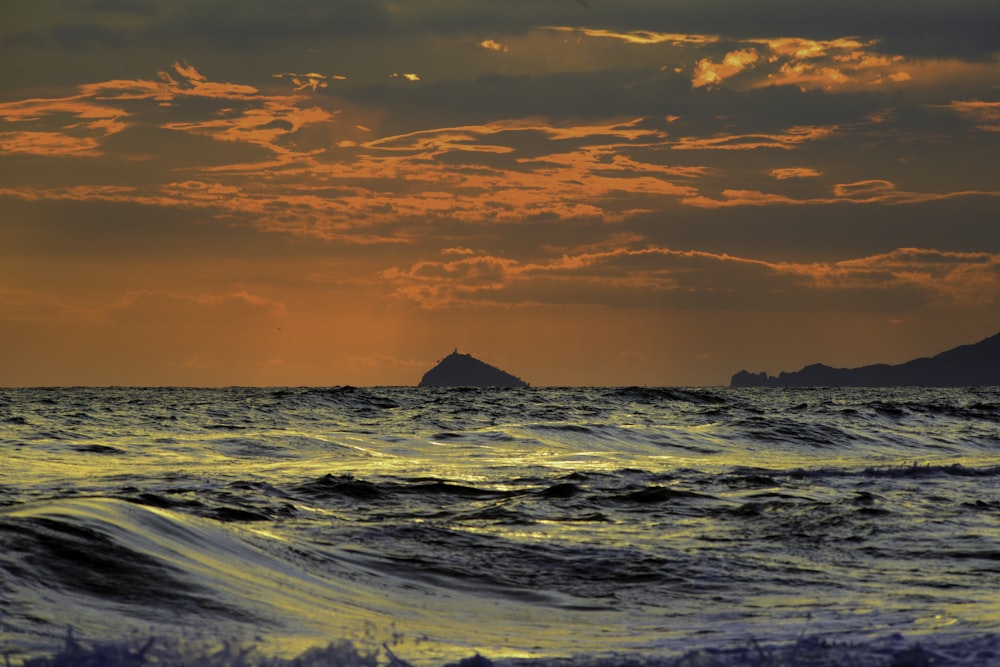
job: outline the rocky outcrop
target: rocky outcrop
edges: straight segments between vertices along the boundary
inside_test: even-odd
[[[835,368],[822,364],[813,364],[795,372],[781,372],[777,377],[762,373],[751,373],[744,370],[732,376],[731,387],[834,387],[851,386],[868,387],[901,386],[950,387],[965,386],[1000,386],[1000,333],[977,343],[960,346],[928,358],[920,358],[898,365],[878,364],[855,368]]]
[[[519,378],[475,358],[468,354],[459,353],[456,349],[453,353],[444,358],[433,368],[425,373],[417,387],[528,387],[528,384]]]

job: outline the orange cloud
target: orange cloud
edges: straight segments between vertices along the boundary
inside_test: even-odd
[[[777,73],[769,74],[767,85],[793,85],[803,90],[819,88],[820,89],[830,89],[844,86],[853,80],[842,70],[835,67],[826,67],[800,62],[788,62],[781,65]]]
[[[400,135],[383,137],[364,143],[365,148],[400,151],[430,151],[435,154],[452,150],[498,152],[512,152],[508,150],[497,151],[495,146],[475,142],[479,137],[514,132],[534,132],[541,133],[554,140],[582,139],[591,137],[616,139],[628,142],[661,140],[666,135],[658,129],[639,127],[644,119],[637,118],[626,121],[614,121],[601,124],[583,125],[554,125],[538,119],[505,120],[479,125],[471,125],[420,130]]]
[[[0,150],[52,157],[61,156],[96,156],[102,154],[100,147],[103,138],[122,131],[127,127],[128,114],[123,108],[109,106],[82,96],[64,98],[38,99],[0,103],[0,119],[8,123],[20,125],[26,129],[0,132]]]
[[[25,130],[0,133],[5,150],[49,156],[68,155],[93,157],[103,155],[102,140],[127,128],[129,124],[141,123],[141,109],[126,110],[124,103],[154,101],[160,106],[171,106],[185,98],[210,98],[228,101],[258,103],[211,120],[165,123],[161,127],[193,133],[205,134],[221,140],[250,142],[274,148],[274,139],[308,124],[329,120],[332,115],[315,107],[301,108],[303,98],[290,96],[263,96],[256,88],[239,84],[213,82],[188,63],[174,62],[173,72],[159,72],[160,81],[138,80],[116,80],[80,85],[76,96],[50,99],[34,99],[0,104],[0,120],[27,125]]]
[[[772,169],[769,173],[772,177],[778,180],[783,180],[805,178],[811,178],[820,176],[821,172],[811,168],[797,167],[779,168]]]
[[[758,60],[757,50],[751,48],[728,52],[721,63],[716,63],[707,58],[698,61],[692,81],[692,86],[696,88],[711,85],[717,85],[726,79],[730,78],[755,65]]]
[[[108,106],[102,102],[89,99],[85,94],[71,97],[46,99],[32,99],[12,102],[0,103],[0,118],[7,122],[29,122],[38,121],[48,116],[65,115],[86,121],[83,125],[87,127],[95,127],[95,123],[104,128],[124,129],[124,124],[113,124],[119,119],[127,117],[128,113],[122,108]]]
[[[913,72],[920,64],[908,62],[903,56],[876,52],[878,40],[864,40],[848,37],[831,40],[815,40],[791,37],[784,38],[750,39],[743,41],[748,46],[728,52],[720,63],[708,58],[697,60],[692,76],[692,87],[717,86],[752,67],[758,72],[750,78],[741,78],[742,85],[752,88],[758,87],[792,85],[804,90],[815,89],[848,89],[908,82],[913,78]]]
[[[271,98],[265,102],[263,108],[249,108],[239,112],[234,112],[226,117],[203,121],[171,123],[163,124],[163,128],[197,134],[202,134],[224,141],[240,141],[257,144],[271,148],[275,152],[280,153],[284,150],[274,144],[276,139],[299,129],[304,126],[330,120],[334,115],[318,107],[303,108],[294,104],[292,100]]]
[[[411,243],[420,233],[402,221],[439,219],[472,224],[521,224],[535,220],[591,220],[614,224],[670,204],[705,208],[832,203],[898,204],[996,192],[923,193],[902,191],[886,179],[837,184],[829,197],[800,199],[787,195],[729,186],[713,197],[702,193],[699,181],[724,173],[703,165],[663,163],[664,149],[718,151],[769,148],[789,150],[832,137],[842,126],[802,125],[764,133],[677,137],[667,132],[663,117],[555,123],[543,118],[521,118],[379,136],[362,109],[339,111],[322,108],[310,94],[276,94],[237,84],[212,82],[190,65],[177,63],[157,81],[113,81],[81,86],[77,97],[0,104],[0,112],[34,129],[0,134],[0,145],[6,152],[100,158],[108,135],[130,125],[152,126],[181,134],[204,136],[220,142],[209,165],[192,153],[190,163],[161,175],[162,180],[140,186],[6,187],[0,195],[30,200],[103,201],[201,210],[221,219],[275,232],[360,243]],[[755,50],[731,51],[723,62],[737,68],[761,62]],[[800,166],[770,171],[775,180],[817,177],[821,172]],[[993,113],[992,103],[966,103],[978,113]],[[799,44],[780,48],[796,53],[810,50]],[[255,148],[252,152],[232,150],[238,144]],[[199,104],[186,107],[191,97],[199,97]],[[322,74],[288,75],[316,79]],[[177,109],[157,109],[163,103]]]
[[[101,154],[99,139],[92,137],[76,137],[56,132],[0,132],[0,151],[8,153],[21,153],[51,157],[67,157],[96,156]]]
[[[753,43],[764,45],[772,55],[772,60],[784,57],[800,60],[822,58],[832,55],[839,57],[846,53],[857,54],[864,54],[864,50],[877,44],[877,40],[862,41],[856,38],[847,37],[830,40],[814,40],[802,38],[786,37],[780,38],[748,40]]]
[[[194,85],[200,85],[207,82],[207,78],[199,72],[193,67],[187,64],[186,62],[182,63],[175,61],[174,68],[178,75],[182,76]]]
[[[678,139],[671,147],[676,150],[748,150],[762,148],[792,149],[803,143],[825,139],[839,130],[838,126],[794,126],[782,132],[774,133],[717,135],[710,137],[697,137],[689,136]]]
[[[509,52],[509,47],[501,43],[491,39],[487,39],[480,42],[480,46],[484,49],[499,53]]]
[[[760,206],[789,205],[805,203],[787,196],[771,193],[764,193],[759,191],[732,189],[724,189],[721,193],[721,199],[714,198],[700,194],[683,198],[683,203],[690,206],[709,209],[745,206]]]
[[[460,304],[504,302],[511,300],[500,293],[519,289],[527,302],[542,300],[545,289],[533,290],[530,285],[540,282],[559,284],[580,295],[598,286],[617,290],[655,292],[684,289],[682,277],[690,276],[691,262],[727,263],[759,269],[768,267],[767,263],[700,251],[679,251],[667,248],[650,247],[638,249],[620,248],[568,254],[543,262],[533,263],[485,255],[479,255],[447,261],[422,261],[405,270],[395,266],[383,272],[381,277],[395,285],[395,295],[415,302],[425,308],[440,308]]]
[[[731,50],[719,61],[706,57],[696,59],[691,78],[693,88],[716,86],[752,68],[760,70],[756,76],[740,79],[742,85],[753,87],[793,85],[805,90],[859,88],[909,82],[925,67],[926,63],[908,62],[903,56],[877,52],[879,40],[850,37],[822,40],[794,37],[742,39],[742,48]],[[668,44],[675,47],[700,49],[722,41],[718,35],[632,31],[624,32],[601,29],[562,27],[549,27],[545,30],[575,33],[589,37],[614,39],[628,44],[647,45]],[[685,67],[676,67],[674,71],[683,72]]]
[[[713,43],[719,40],[719,36],[698,34],[665,33],[650,31],[636,31],[620,32],[603,29],[552,26],[544,29],[555,31],[576,33],[591,37],[615,39],[629,44],[650,45],[667,43],[675,46],[686,45],[701,45]]]
[[[178,98],[209,98],[235,100],[250,99],[260,94],[257,89],[248,85],[210,81],[195,68],[185,63],[175,61],[172,67],[173,72],[164,70],[158,73],[159,81],[141,80],[114,80],[80,85],[78,89],[81,97],[94,100],[107,101],[154,100],[161,106],[171,106]]]
[[[829,89],[845,87],[852,85],[867,85],[884,83],[884,76],[897,83],[908,80],[909,74],[890,71],[904,62],[903,56],[880,54],[872,51],[878,43],[877,39],[864,41],[849,37],[830,40],[813,40],[798,38],[787,38],[752,40],[756,43],[764,45],[770,54],[769,61],[773,63],[781,63],[777,72],[771,72],[765,85],[794,85],[802,89]],[[874,75],[862,75],[866,70],[879,70]]]
[[[963,305],[984,305],[996,302],[1000,296],[1000,254],[976,252],[952,252],[933,249],[901,248],[888,253],[824,264],[786,265],[783,269],[809,278],[815,286],[825,289],[888,289],[905,286],[918,288],[940,300]]]
[[[789,303],[808,303],[810,293],[867,290],[887,293],[897,289],[917,289],[931,300],[956,305],[982,305],[996,302],[1000,295],[1000,254],[947,252],[930,249],[903,248],[884,254],[826,263],[771,262],[698,251],[679,251],[664,247],[620,248],[564,255],[543,262],[525,262],[485,255],[465,256],[447,261],[421,261],[406,269],[394,267],[381,273],[383,278],[395,286],[395,295],[430,309],[458,306],[520,303],[525,304],[568,299],[575,302],[588,293],[596,301],[614,301],[627,295],[652,304],[668,294],[680,302],[690,293],[713,295],[757,293],[759,299],[771,293],[792,299]]]
[[[26,201],[40,201],[44,200],[67,201],[86,201],[135,202],[139,192],[136,188],[127,186],[72,186],[57,188],[0,188],[0,196],[14,197]],[[155,203],[152,199],[150,203]]]
[[[485,144],[478,141],[479,137],[501,131],[483,126],[469,126],[452,128],[438,128],[431,130],[423,130],[403,135],[385,137],[364,143],[365,147],[381,150],[402,151],[417,151],[430,156],[455,151],[493,153],[511,153],[514,149],[507,146]]]
[[[893,182],[879,179],[861,181],[834,185],[832,197],[797,199],[786,195],[749,190],[729,189],[722,190],[721,199],[698,195],[684,198],[683,203],[702,208],[719,208],[745,206],[801,205],[835,204],[840,203],[869,204],[908,204],[951,199],[970,196],[981,196],[1000,197],[1000,190],[994,191],[969,190],[950,192],[915,192],[899,190]]]
[[[880,50],[880,40],[848,36],[825,40],[789,36],[726,40],[737,45],[717,61],[718,55],[700,56],[699,51],[704,51],[723,41],[718,35],[630,31],[558,26],[549,26],[542,30],[574,34],[584,37],[610,39],[641,47],[663,45],[694,52],[686,61],[695,63],[693,67],[675,63],[661,65],[661,71],[689,72],[693,88],[726,85],[748,88],[794,85],[802,90],[861,90],[877,87],[905,85],[926,85],[944,80],[948,72],[981,81],[995,79],[995,65],[988,63],[973,63],[927,59],[916,60]]]
[[[838,184],[834,186],[834,193],[836,197],[854,201],[875,198],[881,199],[890,196],[896,192],[896,188],[894,184],[888,181],[875,179],[843,184]]]
[[[975,122],[978,129],[990,132],[1000,132],[1000,102],[991,102],[976,100],[968,100],[966,101],[954,101],[944,107],[950,109],[961,115],[971,119]]]
[[[346,80],[347,77],[340,75],[327,76],[313,72],[301,74],[286,72],[272,75],[274,78],[290,80],[293,85],[294,92],[300,92],[308,89],[314,92],[320,89],[328,88],[329,84],[327,79],[336,80]]]
[[[259,92],[256,88],[246,85],[210,81],[193,67],[185,63],[174,61],[173,68],[179,78],[175,78],[169,72],[163,71],[159,73],[161,80],[167,84],[167,93],[174,97],[181,96],[206,97],[224,99],[244,99],[250,96],[256,96]]]

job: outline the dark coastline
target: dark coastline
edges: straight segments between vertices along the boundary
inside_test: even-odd
[[[945,387],[1000,386],[1000,333],[977,343],[960,346],[931,357],[915,359],[899,365],[877,364],[856,368],[836,368],[817,363],[793,372],[782,372],[776,376],[743,370],[732,376],[730,387],[885,387],[900,386]]]

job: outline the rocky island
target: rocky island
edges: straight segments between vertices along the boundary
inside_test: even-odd
[[[444,358],[433,368],[425,373],[417,387],[498,387],[519,388],[528,387],[528,384],[519,378],[475,358],[471,355],[459,353],[457,348],[453,353]]]
[[[939,387],[978,386],[1000,386],[1000,333],[977,343],[960,346],[931,357],[915,359],[899,365],[878,364],[855,368],[835,368],[822,364],[813,364],[794,372],[782,372],[776,377],[763,372],[754,374],[744,370],[732,376],[730,387],[836,387],[854,386],[863,387],[912,386]]]

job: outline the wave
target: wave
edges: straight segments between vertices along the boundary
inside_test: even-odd
[[[733,403],[732,395],[721,392],[715,389],[703,388],[640,387],[639,386],[616,388],[607,392],[607,396],[611,399],[622,399],[640,403],[659,404],[667,402],[689,403],[699,405],[727,405]]]
[[[373,438],[389,431],[398,437],[490,445],[500,440],[551,443],[570,448],[596,443],[633,449],[638,445],[687,448],[690,454],[710,454],[751,443],[809,450],[850,447],[862,450],[913,449],[954,453],[971,444],[993,449],[1000,441],[1000,406],[995,390],[794,390],[642,387],[502,390],[331,387],[267,389],[48,389],[7,391],[5,405],[0,405],[0,420],[6,427],[0,443],[48,446],[63,443],[84,452],[114,454],[136,443],[139,433],[153,433],[173,442],[201,441],[207,432],[250,458],[282,449],[266,439],[282,432],[303,433],[303,428]],[[313,433],[311,442],[297,443],[281,438],[287,451],[294,444],[317,450],[326,444]]]
[[[427,664],[443,664],[447,667],[616,667],[620,665],[639,667],[841,667],[847,665],[865,665],[983,667],[1000,661],[1000,641],[996,636],[956,639],[947,636],[907,639],[896,632],[880,639],[863,641],[840,641],[820,635],[799,637],[796,641],[778,645],[752,639],[739,647],[712,647],[692,649],[680,654],[617,653],[545,658],[490,659],[477,653],[452,662]],[[323,647],[313,647],[292,658],[268,656],[252,644],[246,645],[223,639],[156,637],[91,644],[75,638],[70,631],[61,650],[53,654],[24,660],[21,667],[137,667],[144,664],[203,667],[415,667],[386,644],[378,648],[358,647],[348,639],[332,642]]]
[[[0,597],[0,653],[55,660],[69,624],[78,634],[74,650],[122,647],[145,661],[210,645],[215,653],[253,649],[245,664],[282,664],[342,636],[362,659],[374,651],[380,664],[441,665],[481,653],[496,664],[529,658],[541,664],[725,664],[746,647],[747,662],[773,654],[792,665],[835,641],[857,641],[861,665],[883,648],[903,662],[916,644],[878,644],[896,630],[935,638],[937,650],[953,655],[940,631],[985,632],[996,629],[997,551],[988,539],[997,531],[1000,425],[996,390],[899,391],[612,388],[481,390],[334,387],[275,389],[124,389],[0,390]]]
[[[349,581],[363,575],[328,557],[326,569],[340,576],[322,578],[300,564],[302,556],[284,544],[220,522],[115,499],[95,497],[25,504],[0,511],[0,528],[6,547],[0,558],[11,599],[21,606],[24,618],[73,618],[73,626],[87,634],[106,637],[142,621],[169,633],[178,627],[203,627],[235,632],[250,625],[264,632],[295,628],[294,635],[314,641],[339,626],[341,631],[357,631],[371,611],[357,608],[364,588],[356,589]],[[325,612],[342,622],[332,624],[320,618]]]
[[[0,557],[6,603],[4,625],[26,649],[49,647],[61,629],[55,619],[72,619],[73,627],[84,635],[111,641],[124,628],[146,627],[168,637],[204,629],[220,636],[260,635],[270,644],[310,646],[329,636],[406,636],[398,644],[426,656],[459,656],[471,646],[508,646],[511,653],[558,649],[589,624],[623,627],[617,612],[565,591],[533,588],[511,571],[490,567],[489,558],[498,554],[496,541],[429,526],[372,528],[346,543],[339,526],[310,525],[298,539],[290,540],[252,528],[255,524],[213,520],[112,498],[88,497],[31,503],[0,509],[0,531],[6,547]],[[520,565],[504,550],[507,565],[526,576],[535,550],[524,548]],[[437,484],[423,484],[422,493],[466,492]],[[580,643],[584,650],[606,645],[607,636]],[[417,547],[409,556],[404,551],[408,543]],[[559,563],[550,553],[547,568]]]

